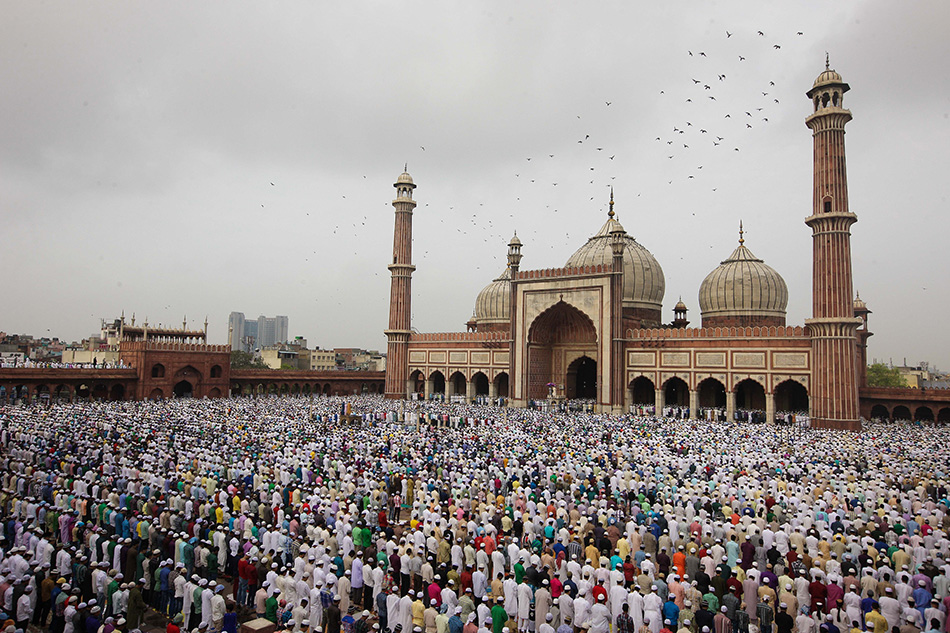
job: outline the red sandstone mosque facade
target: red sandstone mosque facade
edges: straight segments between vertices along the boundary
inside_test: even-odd
[[[395,220],[386,381],[385,396],[396,399],[442,392],[446,395],[506,397],[514,407],[555,396],[591,399],[599,411],[621,412],[639,406],[725,409],[729,418],[736,409],[763,410],[770,421],[776,411],[808,410],[814,427],[860,429],[859,389],[865,384],[868,308],[853,295],[849,228],[858,219],[848,208],[844,131],[851,114],[842,104],[849,87],[836,71],[825,68],[807,94],[815,109],[804,121],[814,134],[813,210],[805,222],[813,232],[813,317],[801,325],[786,325],[787,286],[781,276],[746,248],[741,229],[738,247],[702,282],[699,292],[701,327],[688,328],[685,304],[676,303],[673,323],[660,322],[666,281],[655,257],[626,232],[614,214],[612,197],[606,223],[558,269],[521,270],[522,244],[516,235],[510,240],[507,268],[477,295],[474,315],[465,332],[426,334],[412,332],[410,317],[412,263],[411,254],[414,181],[405,171],[396,181]]]

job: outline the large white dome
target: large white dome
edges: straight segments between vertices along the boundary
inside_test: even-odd
[[[481,291],[476,298],[474,320],[477,325],[482,326],[489,324],[508,324],[510,320],[511,282],[510,268],[506,268],[504,272]]]
[[[706,277],[700,286],[699,301],[702,317],[706,319],[712,317],[738,317],[753,318],[770,317],[785,318],[788,299],[787,286],[781,275],[754,255],[741,240],[734,252]]]
[[[625,238],[624,261],[623,306],[627,307],[657,309],[661,309],[665,291],[665,279],[662,269],[652,254],[632,237],[627,234]],[[598,232],[592,237],[568,259],[566,266],[612,265],[613,255],[610,243],[610,232],[619,226],[619,222],[611,216]]]

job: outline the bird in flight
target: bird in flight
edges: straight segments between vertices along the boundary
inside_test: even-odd
[[[780,45],[776,44],[772,46],[774,49],[778,50],[782,47]]]
[[[424,152],[425,150],[424,146],[420,146],[420,147]]]
[[[726,32],[727,38],[730,38],[732,35],[733,34],[727,31]]]
[[[706,57],[706,54],[704,52],[700,52],[699,55],[705,57]]]
[[[758,32],[757,30],[758,35],[763,36],[765,35],[763,31],[759,30]]]
[[[691,78],[694,84],[698,84],[702,82],[699,80],[693,79]]]
[[[744,61],[746,58],[740,55],[739,57],[739,61]]]
[[[611,102],[607,101],[608,102],[605,102],[608,107],[611,105]]]
[[[726,75],[722,74],[720,75],[718,75],[719,80],[722,81],[726,78]]]

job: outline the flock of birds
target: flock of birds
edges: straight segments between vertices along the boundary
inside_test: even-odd
[[[706,183],[708,193],[718,192],[717,167],[729,163],[727,155],[735,155],[758,129],[767,125],[781,102],[776,78],[761,77],[766,55],[782,55],[784,45],[762,30],[737,33],[726,31],[701,47],[681,51],[687,59],[687,72],[677,80],[672,75],[664,78],[665,85],[644,89],[643,99],[652,99],[662,110],[657,128],[634,144],[627,138],[617,138],[604,123],[631,116],[632,104],[624,104],[621,97],[602,98],[597,107],[609,110],[607,115],[592,109],[573,116],[573,122],[566,122],[560,129],[577,134],[571,142],[553,132],[549,151],[525,157],[510,173],[517,192],[507,207],[507,218],[497,212],[485,213],[483,201],[477,207],[420,201],[421,210],[433,205],[429,222],[437,221],[441,237],[457,236],[469,244],[478,239],[487,247],[470,269],[481,270],[481,263],[489,262],[491,277],[503,268],[507,241],[517,224],[535,218],[542,203],[550,222],[558,223],[563,206],[571,204],[570,214],[590,214],[592,208],[606,208],[608,189],[616,185],[627,188],[630,178],[616,178],[632,171],[633,158],[625,148],[637,146],[636,152],[648,156],[655,167],[662,163],[666,185]],[[338,213],[330,231],[331,240],[358,239],[369,222],[382,222],[364,213]],[[531,243],[531,252],[573,249],[597,229],[589,222],[585,222],[586,235],[573,235],[567,230],[558,233],[564,240]],[[430,254],[425,242],[419,242],[413,257],[418,264],[427,260]],[[587,210],[576,208],[577,190],[587,188]],[[619,195],[626,201],[642,193],[625,190]],[[532,227],[523,226],[522,238],[533,238]],[[784,38],[799,38],[805,35],[802,31],[790,31]],[[578,170],[579,160],[587,163],[583,181]],[[558,187],[572,189],[573,199],[560,193]],[[553,195],[546,195],[532,187],[549,187]],[[438,258],[444,257],[445,244],[439,244]],[[373,272],[376,277],[388,277],[387,270]],[[636,208],[628,202],[622,208],[628,213]],[[640,183],[656,193],[655,183]],[[428,148],[419,144],[420,160]],[[316,249],[304,260],[317,259]],[[563,155],[565,170],[557,163]],[[388,200],[381,205],[391,208]]]

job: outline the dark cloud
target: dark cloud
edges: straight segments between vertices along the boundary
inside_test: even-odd
[[[505,243],[515,229],[524,242],[525,268],[559,266],[603,223],[609,185],[615,185],[618,211],[626,229],[654,253],[666,272],[668,309],[681,294],[698,324],[697,288],[705,275],[733,250],[741,218],[749,247],[784,276],[790,288],[789,321],[799,324],[810,315],[811,236],[801,220],[811,212],[811,137],[802,123],[810,108],[804,93],[823,66],[825,53],[853,87],[847,101],[855,116],[847,138],[852,210],[860,216],[853,238],[856,286],[873,311],[871,356],[950,361],[925,328],[908,327],[909,319],[944,313],[949,306],[938,285],[949,272],[943,258],[950,93],[938,63],[950,53],[943,32],[950,8],[937,1],[888,6],[875,3],[584,4],[516,3],[230,3],[226,10],[214,4],[126,2],[68,4],[22,3],[7,8],[0,30],[0,77],[6,96],[0,103],[0,189],[7,235],[0,261],[13,276],[3,327],[11,331],[50,330],[78,340],[121,309],[167,323],[210,315],[212,340],[224,341],[228,311],[290,315],[292,331],[320,344],[383,347],[388,295],[387,260],[392,238],[392,183],[406,161],[419,186],[415,230],[414,324],[421,330],[457,330],[470,316],[476,293],[504,268]]]

